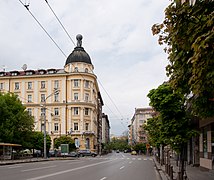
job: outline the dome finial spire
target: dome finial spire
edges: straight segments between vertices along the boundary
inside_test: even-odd
[[[82,46],[82,42],[83,36],[80,34],[79,33],[76,37],[77,41],[77,47],[81,47]]]

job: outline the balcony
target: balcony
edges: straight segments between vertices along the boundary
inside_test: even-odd
[[[82,132],[82,135],[94,135],[96,133],[93,131],[86,131]]]

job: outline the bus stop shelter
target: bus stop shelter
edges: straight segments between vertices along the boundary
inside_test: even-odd
[[[0,143],[0,159],[3,160],[9,160],[13,159],[13,150],[21,147],[21,145],[19,144],[3,143]]]

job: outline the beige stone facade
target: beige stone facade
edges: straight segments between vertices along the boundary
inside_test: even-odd
[[[101,137],[98,135],[100,123],[98,122],[102,122],[102,106],[103,104],[98,85],[96,76],[93,72],[93,66],[88,55],[82,47],[76,47],[67,60],[63,69],[49,69],[17,71],[4,72],[0,72],[0,92],[12,92],[18,95],[23,104],[26,106],[26,110],[34,117],[35,129],[37,131],[44,131],[44,117],[46,117],[46,131],[51,137],[52,141],[62,135],[72,136],[74,138],[76,146],[80,149],[89,149],[96,152],[99,145],[98,141]],[[54,93],[58,89],[58,94]]]

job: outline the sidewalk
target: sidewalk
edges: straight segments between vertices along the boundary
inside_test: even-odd
[[[214,172],[213,170],[207,171],[201,170],[200,167],[194,167],[190,165],[187,165],[186,169],[187,173],[187,180],[214,180]],[[157,161],[155,157],[153,155],[153,160],[158,171],[160,175],[162,180],[171,180],[165,171],[165,166],[161,166]],[[172,160],[171,164],[173,165],[173,179],[177,180],[176,179],[178,174],[178,167],[176,165],[175,161],[173,162]]]

